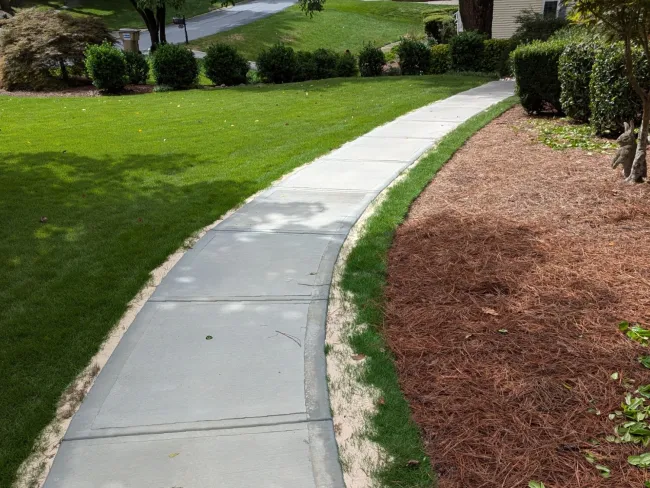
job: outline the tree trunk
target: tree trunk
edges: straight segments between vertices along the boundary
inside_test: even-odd
[[[151,38],[151,51],[153,52],[160,43],[159,27],[158,22],[156,15],[152,10],[147,8],[143,9],[138,6],[136,0],[130,0],[131,3],[136,10],[144,21]]]
[[[67,82],[69,81],[69,77],[67,68],[63,59],[60,59],[59,62],[61,72],[61,76],[63,81]]]
[[[637,143],[637,149],[630,173],[626,181],[630,183],[641,183],[647,176],[647,168],[646,157],[648,141],[648,132],[650,124],[650,97],[645,97],[643,104],[643,113],[642,124],[640,128]]]
[[[7,13],[11,15],[15,15],[15,11],[13,9],[11,5],[11,0],[0,0],[0,10],[2,10]]]
[[[166,44],[166,10],[165,6],[157,7],[156,15],[156,19],[159,27],[160,39],[160,44]]]
[[[459,9],[464,31],[478,31],[487,34],[488,37],[492,38],[493,6],[495,0],[459,0]]]

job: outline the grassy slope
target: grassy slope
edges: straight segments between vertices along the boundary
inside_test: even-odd
[[[41,429],[51,420],[59,394],[97,351],[98,346],[153,270],[190,235],[288,171],[411,109],[482,83],[486,78],[447,75],[443,76],[332,80],[301,84],[167,93],[125,97],[69,98],[44,99],[0,97],[0,341],[0,486],[6,487]],[[45,225],[38,222],[43,215],[49,219]]]
[[[249,59],[254,59],[260,51],[280,41],[298,50],[312,50],[323,47],[342,52],[349,48],[352,52],[358,52],[364,43],[372,42],[377,45],[384,45],[397,40],[407,33],[423,33],[423,13],[433,11],[442,7],[424,4],[383,1],[345,0],[327,0],[324,11],[314,14],[313,19],[306,15],[296,6],[248,25],[236,28],[226,32],[203,38],[192,43],[195,48],[204,49],[212,42],[225,42],[236,47]]]
[[[349,256],[344,272],[342,285],[345,290],[352,293],[357,311],[356,324],[370,324],[365,331],[351,338],[351,344],[355,352],[368,356],[364,380],[382,391],[385,402],[372,419],[373,434],[372,439],[382,445],[391,461],[378,475],[383,486],[430,488],[435,478],[431,464],[424,451],[418,428],[411,419],[409,406],[400,389],[397,375],[390,351],[386,348],[381,331],[383,320],[382,304],[386,275],[388,250],[392,244],[394,232],[406,217],[411,204],[423,190],[437,172],[465,142],[470,136],[513,105],[516,99],[512,98],[497,105],[460,126],[443,139],[434,151],[422,161],[400,182],[390,189],[385,200],[366,224],[363,235]],[[407,463],[411,460],[421,461],[419,465],[410,467]]]
[[[115,29],[128,27],[137,28],[144,28],[144,24],[141,18],[128,0],[77,0],[79,1],[68,0],[68,4],[74,6],[68,9],[68,12],[75,14],[98,16],[102,18],[110,28]],[[213,7],[210,0],[186,0],[186,4],[182,11],[187,17],[198,15],[207,12]],[[63,0],[27,0],[21,3],[26,6],[47,6],[55,8],[59,8],[64,4]],[[168,13],[168,21],[171,22],[171,16],[175,13],[173,10]]]

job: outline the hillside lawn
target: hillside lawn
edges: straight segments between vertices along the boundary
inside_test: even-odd
[[[342,52],[347,49],[357,54],[366,42],[381,46],[396,41],[406,34],[424,35],[423,14],[450,7],[407,2],[348,0],[326,0],[324,11],[316,13],[311,17],[307,15],[296,5],[276,14],[228,31],[199,39],[190,43],[193,49],[204,50],[213,42],[224,42],[237,48],[247,59],[254,60],[262,50],[280,42],[292,47],[296,50],[312,50],[324,48]]]
[[[457,75],[339,79],[298,84],[198,90],[123,97],[27,98],[0,96],[0,299],[0,462],[0,487],[9,486],[20,463],[29,453],[38,434],[53,417],[59,395],[96,353],[101,342],[154,270],[191,235],[289,171],[410,110],[486,82],[487,78]]]

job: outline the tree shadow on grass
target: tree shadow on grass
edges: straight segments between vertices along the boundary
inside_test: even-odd
[[[194,232],[211,222],[261,188],[261,183],[245,180],[220,179],[218,173],[197,176],[190,174],[194,166],[204,163],[189,155],[127,155],[120,159],[92,158],[71,153],[46,152],[5,156],[0,165],[0,328],[0,465],[0,486],[8,486],[22,460],[29,454],[33,441],[53,416],[59,395],[95,353],[107,333],[125,311],[127,304],[148,280],[150,271],[158,266]]]

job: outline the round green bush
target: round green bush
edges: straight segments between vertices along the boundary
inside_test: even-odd
[[[530,44],[519,46],[512,54],[513,67],[516,80],[517,91],[523,107],[530,113],[552,112],[563,113],[560,99],[561,89],[558,72],[559,59],[566,45],[563,41],[550,41],[544,42],[536,41]]]
[[[296,74],[293,81],[306,81],[315,79],[316,74],[316,65],[313,53],[308,51],[298,51],[295,56],[296,58]]]
[[[454,69],[460,71],[480,71],[483,60],[484,44],[485,39],[484,35],[475,31],[466,31],[460,33],[451,39],[449,44],[451,49],[452,63]]]
[[[187,89],[197,84],[199,73],[199,65],[197,60],[192,52],[184,46],[172,44],[165,44],[158,47],[153,56],[152,68],[155,81],[157,85],[166,85],[176,89]]]
[[[280,43],[275,45],[268,49],[261,52],[258,57],[257,64],[259,75],[265,82],[276,83],[288,83],[293,81],[297,74],[297,60],[296,55],[293,49]]]
[[[243,84],[247,82],[247,74],[249,67],[247,60],[232,46],[222,43],[216,43],[209,46],[206,52],[206,56],[203,61],[205,74],[211,81],[214,85],[222,85],[231,86]]]
[[[424,24],[425,33],[429,39],[434,39],[437,43],[446,44],[457,34],[456,21],[454,16],[447,13],[434,13],[425,17]]]
[[[449,45],[445,44],[431,46],[431,67],[430,72],[433,74],[443,74],[447,72],[451,69],[452,63],[451,53]]]
[[[337,67],[336,69],[338,77],[354,77],[359,74],[359,70],[356,57],[349,51],[345,51],[343,54],[338,57]]]
[[[591,75],[590,86],[590,105],[591,113],[590,122],[598,134],[616,135],[622,132],[624,123],[633,119],[639,122],[642,114],[642,106],[640,100],[630,85],[625,70],[624,47],[620,44],[611,44],[602,47],[597,51]],[[650,78],[647,60],[639,49],[633,50],[635,74],[640,84],[647,90],[650,86]]]
[[[336,77],[337,73],[338,55],[334,51],[321,48],[313,51],[313,56],[316,68],[315,75],[315,79],[324,79]]]
[[[565,114],[577,121],[587,123],[590,117],[590,83],[592,70],[599,45],[592,42],[572,43],[567,45],[559,59],[559,78],[561,86],[561,104]]]
[[[481,66],[481,71],[488,72],[496,72],[502,77],[511,75],[511,67],[509,61],[509,56],[516,46],[510,39],[489,39],[484,41],[484,48]]]
[[[127,72],[127,79],[129,84],[146,84],[148,78],[150,67],[148,62],[145,56],[138,52],[125,52],[125,57]]]
[[[384,53],[381,49],[376,47],[371,44],[365,44],[359,55],[359,68],[361,76],[368,77],[380,76],[383,72],[383,68],[386,62]]]
[[[415,75],[428,74],[431,69],[432,53],[429,47],[424,43],[420,41],[408,38],[403,38],[398,46],[397,51],[401,73],[404,75]]]
[[[127,81],[127,67],[124,54],[121,50],[106,42],[105,42],[100,45],[92,45],[88,46],[85,52],[85,65],[87,73],[94,85],[101,91],[115,93],[123,89]]]

